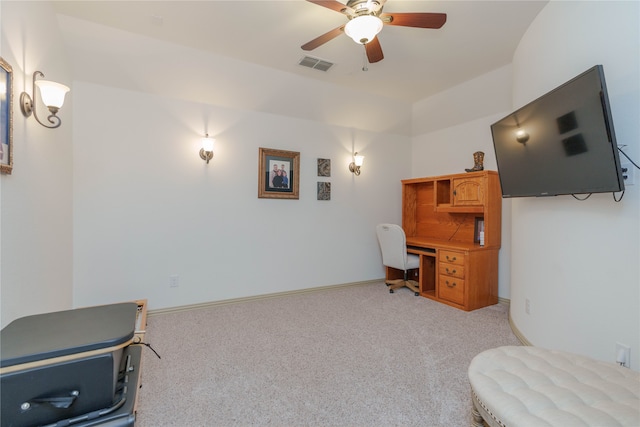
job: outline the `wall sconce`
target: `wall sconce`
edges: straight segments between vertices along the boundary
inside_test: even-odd
[[[33,114],[38,123],[47,128],[58,128],[61,124],[61,120],[56,114],[63,105],[66,93],[70,90],[67,86],[56,82],[44,80],[36,80],[37,76],[44,77],[43,73],[39,71],[35,71],[33,75],[33,82],[32,87],[33,99],[27,92],[22,92],[20,99],[21,110],[24,116],[28,117]],[[47,118],[50,125],[43,123],[38,117],[36,105],[36,87],[40,88],[40,94],[42,101],[49,110],[51,114]]]
[[[200,157],[208,163],[212,159],[213,155],[213,150],[215,139],[209,137],[208,132],[201,141],[202,147],[199,152]]]
[[[357,176],[359,176],[361,172],[360,167],[361,169],[362,163],[363,165],[364,156],[360,155],[359,156],[357,152],[355,152],[353,158],[354,156],[354,162],[349,163],[349,170]]]

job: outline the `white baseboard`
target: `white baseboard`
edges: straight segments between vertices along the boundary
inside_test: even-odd
[[[359,282],[353,282],[344,284],[323,286],[304,289],[267,294],[245,297],[209,302],[158,309],[148,310],[147,316],[151,316],[169,313],[193,310],[206,308],[223,305],[239,303],[277,297],[316,292],[330,289],[334,289],[355,286],[367,285],[377,283],[384,282],[384,278],[379,279]]]

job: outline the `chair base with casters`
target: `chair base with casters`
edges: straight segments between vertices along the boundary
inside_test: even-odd
[[[402,287],[406,287],[413,291],[415,296],[420,296],[419,285],[416,281],[408,279],[408,271],[419,269],[420,263],[419,257],[414,254],[408,254],[406,250],[406,237],[404,231],[399,225],[391,224],[379,224],[376,228],[376,232],[382,253],[383,265],[388,268],[385,283],[389,288],[389,293],[394,293],[394,290]],[[390,278],[390,269],[397,270],[403,272],[403,279]],[[394,273],[391,277],[398,277]]]
[[[406,287],[413,291],[415,296],[420,296],[419,289],[419,283],[413,280],[409,280],[405,279],[396,279],[386,280],[385,283],[388,287],[390,293],[394,293],[394,290],[399,288]]]

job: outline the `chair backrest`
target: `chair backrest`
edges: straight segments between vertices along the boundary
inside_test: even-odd
[[[379,224],[376,228],[377,237],[381,249],[384,266],[390,267],[401,270],[407,270],[406,237],[404,231],[399,225],[393,224]]]

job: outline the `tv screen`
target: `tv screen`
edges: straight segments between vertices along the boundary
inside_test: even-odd
[[[603,66],[597,65],[491,125],[492,134],[503,197],[532,197],[624,191],[624,186],[605,81]]]

